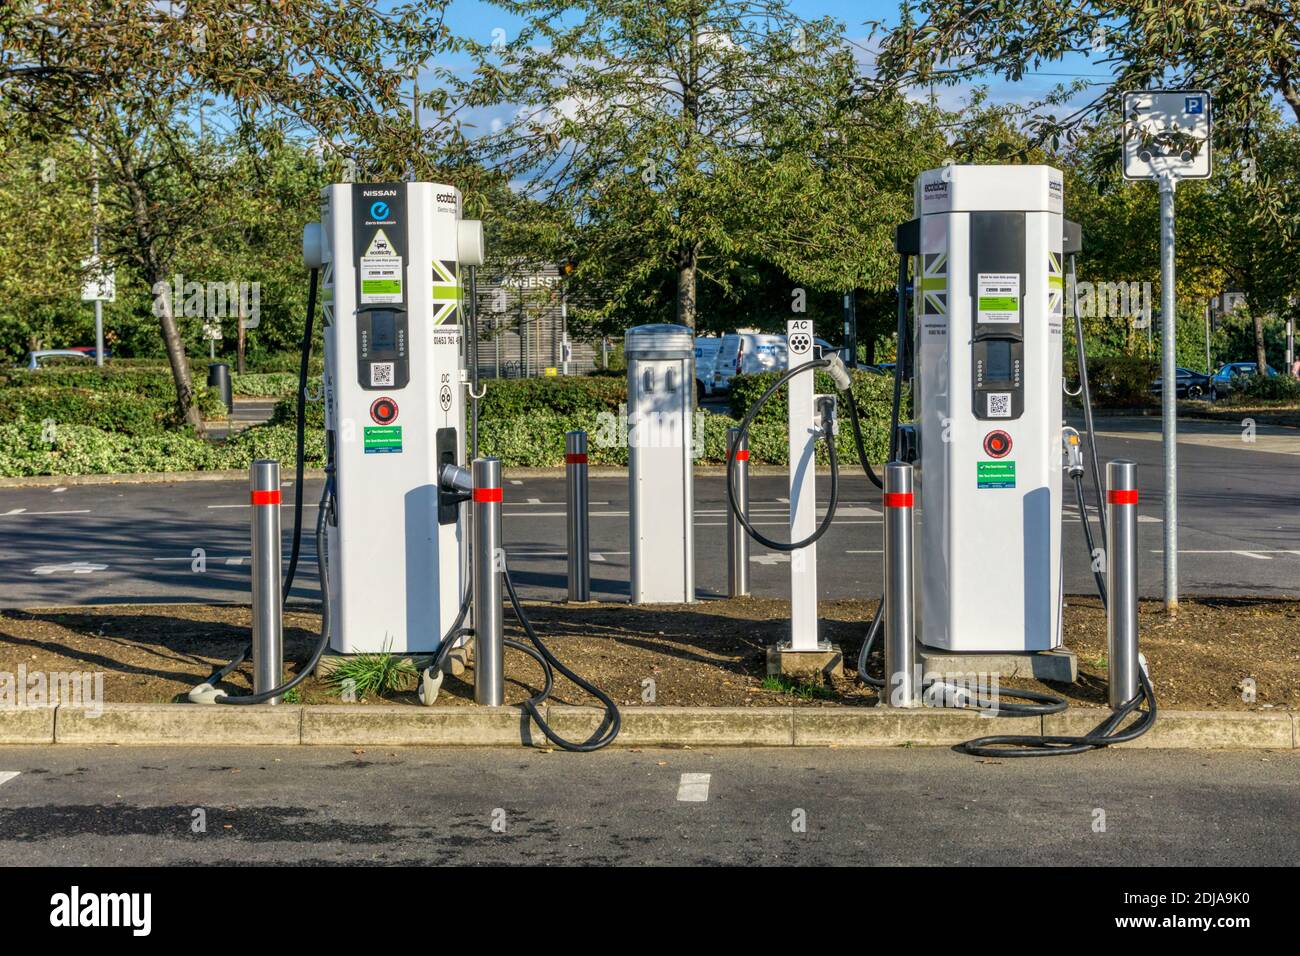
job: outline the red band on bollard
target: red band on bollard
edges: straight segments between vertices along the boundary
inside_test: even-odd
[[[1108,490],[1107,495],[1107,500],[1108,504],[1122,505],[1136,505],[1138,502],[1138,490],[1132,489],[1130,490]]]
[[[279,505],[282,501],[282,495],[280,490],[261,491],[253,490],[250,496],[251,504],[256,505]]]
[[[909,508],[913,507],[913,493],[885,493],[883,497],[885,507],[902,508]]]
[[[565,458],[565,464],[588,464],[588,455],[584,453],[566,453]]]
[[[503,492],[501,487],[496,488],[474,488],[472,496],[473,501],[477,503],[503,502]]]
[[[747,449],[743,449],[736,452],[734,456],[735,460],[740,461],[746,461],[750,460],[750,453]]]

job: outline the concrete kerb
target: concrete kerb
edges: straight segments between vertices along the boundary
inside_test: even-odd
[[[227,746],[232,745],[443,746],[549,746],[547,740],[521,707],[486,708],[454,706],[424,708],[401,705],[314,705],[244,706],[108,703],[97,712],[84,707],[60,706],[0,709],[0,745],[38,744]],[[1046,717],[988,719],[973,711],[860,707],[691,707],[647,706],[622,708],[622,731],[614,746],[675,747],[735,746],[740,747],[826,746],[843,747],[950,746],[978,736],[993,734],[1082,734],[1094,728],[1109,712],[1098,709],[1077,709]],[[1300,713],[1161,711],[1156,726],[1145,736],[1122,746],[1181,749],[1300,749]],[[594,707],[550,705],[542,713],[557,733],[571,740],[586,740],[599,725],[603,711]]]

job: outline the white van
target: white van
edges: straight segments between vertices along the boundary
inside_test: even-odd
[[[697,336],[694,340],[694,357],[697,401],[713,393],[713,378],[717,360],[723,341],[715,336]]]
[[[747,331],[723,334],[713,370],[712,387],[713,392],[729,392],[732,377],[737,374],[756,374],[764,372],[784,370],[788,364],[786,337],[782,335]],[[823,339],[817,338],[815,343],[818,355],[836,350]]]

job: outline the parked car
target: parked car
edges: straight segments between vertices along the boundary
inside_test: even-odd
[[[27,370],[35,370],[50,364],[59,364],[61,360],[70,359],[87,360],[94,361],[93,348],[90,354],[75,349],[52,349],[29,352],[26,366]]]
[[[1230,393],[1237,384],[1234,380],[1251,377],[1258,374],[1257,364],[1253,362],[1233,362],[1222,365],[1212,377],[1210,387],[1210,400],[1214,401]],[[1268,378],[1278,375],[1277,371],[1270,366],[1266,366]]]
[[[93,358],[96,350],[94,346],[73,346],[70,350],[88,355]],[[104,359],[110,358],[112,354],[111,349],[105,347],[104,352]]]
[[[1180,398],[1197,399],[1207,396],[1211,392],[1212,384],[1212,376],[1181,367],[1177,367],[1176,372],[1176,397]],[[1162,378],[1157,378],[1150,387],[1151,393],[1158,395],[1162,393]]]
[[[697,336],[694,340],[694,357],[697,401],[714,394],[713,377],[717,359],[723,340],[715,336]]]

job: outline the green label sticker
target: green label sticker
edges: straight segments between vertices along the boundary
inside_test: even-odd
[[[366,426],[363,432],[363,445],[365,454],[380,453],[402,453],[402,426]]]
[[[401,281],[394,279],[371,279],[373,280],[362,280],[362,290],[363,294],[401,294]]]
[[[977,461],[977,485],[979,489],[992,488],[1016,488],[1016,463],[1012,461]]]
[[[1008,312],[1016,310],[1018,306],[1018,302],[1015,297],[1007,296],[1003,297],[999,296],[980,296],[979,301],[978,308],[983,311],[1006,311]]]

